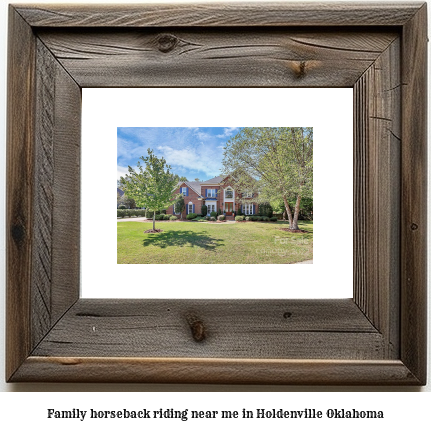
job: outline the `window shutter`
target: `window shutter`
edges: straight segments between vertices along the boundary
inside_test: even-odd
[[[242,208],[240,210],[242,214],[243,212],[243,206],[242,204],[240,208]]]
[[[205,197],[207,197],[207,195],[208,189],[205,189]]]
[[[188,214],[188,210],[189,206],[190,205],[186,204],[186,216]]]
[[[254,216],[255,212],[255,206],[253,203],[253,211],[252,213]]]
[[[186,189],[186,196],[189,196],[189,190],[187,186]]]
[[[195,213],[195,204],[193,204],[193,213]]]

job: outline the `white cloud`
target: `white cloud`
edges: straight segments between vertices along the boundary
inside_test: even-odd
[[[224,128],[223,132],[224,133],[216,136],[219,138],[223,138],[230,137],[233,133],[234,132],[240,128],[237,127],[227,127],[229,128]]]
[[[128,167],[125,167],[117,165],[117,180],[119,180],[121,176],[123,176],[128,173]]]
[[[166,160],[168,164],[174,167],[182,167],[191,170],[204,172],[207,176],[215,176],[219,174],[219,168],[220,163],[219,158],[219,154],[214,155],[214,148],[205,146],[200,146],[196,148],[191,148],[189,147],[178,149],[166,145],[164,146],[159,146],[157,149]]]

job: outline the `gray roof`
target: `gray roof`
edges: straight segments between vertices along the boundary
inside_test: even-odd
[[[119,188],[117,186],[117,192],[120,196],[121,198],[124,194],[124,191],[123,191]]]
[[[202,182],[202,184],[218,184],[227,176],[217,176],[213,178],[206,181]]]
[[[181,184],[185,184],[188,186],[192,189],[202,197],[201,192],[200,182],[182,181],[181,181],[177,183],[177,189]]]
[[[188,181],[185,183],[197,193],[200,195],[201,195],[201,183],[199,182],[194,182]]]

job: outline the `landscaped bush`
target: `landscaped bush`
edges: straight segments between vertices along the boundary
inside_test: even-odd
[[[217,212],[216,211],[212,211],[210,214],[211,217],[217,217]]]
[[[220,215],[216,218],[220,221],[224,221],[225,219],[225,215]]]
[[[270,220],[272,222],[277,222],[278,218],[277,220],[277,217],[271,217]]]
[[[197,214],[195,213],[191,213],[189,214],[185,217],[189,220],[191,220],[197,217]]]
[[[255,219],[257,221],[262,221],[262,217],[258,216],[256,216]]]
[[[159,220],[164,220],[164,214],[156,214],[155,216],[155,220],[161,221]]]
[[[205,218],[207,222],[208,221],[210,220],[210,216],[206,216]]]
[[[262,219],[262,221],[267,222],[269,221],[269,217],[265,216],[263,216]]]
[[[212,216],[210,217],[210,221],[216,221],[216,217]]]
[[[168,214],[164,214],[164,220],[170,220],[171,215]]]
[[[202,216],[206,216],[207,214],[207,207],[206,205],[202,205],[201,210]]]
[[[172,221],[174,221],[178,219],[175,215],[171,216],[169,219]]]
[[[244,221],[244,216],[236,216],[235,219],[235,221]]]
[[[247,221],[251,221],[251,217],[250,216],[246,216],[245,219]]]
[[[122,210],[126,209],[126,206],[124,205],[119,205],[118,209]]]
[[[129,217],[143,217],[145,214],[145,210],[139,209],[118,209],[117,212],[117,217],[122,217],[120,218]]]

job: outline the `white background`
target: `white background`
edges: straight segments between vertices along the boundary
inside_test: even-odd
[[[192,405],[197,409],[237,409],[258,407],[300,409],[306,407],[325,409],[331,407],[344,408],[367,408],[385,409],[387,417],[383,422],[366,420],[318,422],[323,428],[360,430],[403,429],[428,429],[430,421],[429,410],[431,403],[431,385],[422,388],[386,387],[304,387],[270,386],[176,385],[130,384],[126,385],[102,384],[5,384],[0,376],[0,426],[4,429],[8,429],[24,427],[48,430],[94,429],[94,423],[88,422],[80,423],[76,420],[48,422],[46,415],[46,408],[70,409],[75,408],[94,409],[131,408],[179,408]],[[1,2],[0,10],[0,171],[1,175],[0,184],[5,184],[5,129],[7,2]],[[249,429],[261,429],[266,426],[275,429],[316,429],[316,422],[255,422],[245,426]],[[0,280],[0,312],[3,317],[5,309],[4,298],[5,237],[3,228],[0,232],[0,271],[3,275]],[[106,430],[115,430],[126,425],[128,429],[162,429],[151,422],[151,427],[140,422],[133,424],[114,421],[96,423]],[[164,422],[162,426],[178,427],[215,429],[221,426],[228,430],[228,424],[218,421],[214,423],[196,423]],[[0,322],[0,369],[4,369],[4,317]],[[3,209],[5,192],[3,185],[0,189],[0,201]],[[0,222],[4,227],[4,211],[0,211]],[[229,422],[229,428],[238,429],[238,424]],[[157,393],[167,391],[182,391],[182,394],[170,393]],[[15,0],[14,3],[28,3],[25,1]],[[123,391],[122,395],[109,392]],[[393,393],[383,393],[379,391],[392,391]],[[50,3],[62,3],[57,0]],[[34,391],[45,393],[33,394]],[[90,0],[85,3],[96,3]],[[138,392],[154,392],[149,394]],[[426,391],[427,393],[412,393]]]
[[[198,88],[192,89],[83,89],[82,201],[82,285],[82,297],[91,298],[333,298],[351,298],[353,290],[353,211],[353,90],[349,88],[333,89],[283,89],[279,88],[243,89]],[[116,244],[116,183],[117,126],[126,127],[177,127],[312,126],[314,139],[314,235],[313,265],[240,265],[160,265],[117,265]],[[195,280],[203,280],[211,273],[223,274],[223,279],[230,283],[216,283],[203,290],[201,282],[191,283],[186,282],[173,286],[168,275],[160,278],[160,274],[178,274],[191,269]],[[160,115],[166,106],[169,99],[169,110],[178,113],[167,125],[165,117]],[[274,242],[272,251],[285,252],[285,245]],[[329,222],[333,196],[337,196],[332,223]],[[88,211],[94,204],[95,194],[99,202],[97,211]],[[142,232],[149,227],[143,224]]]

